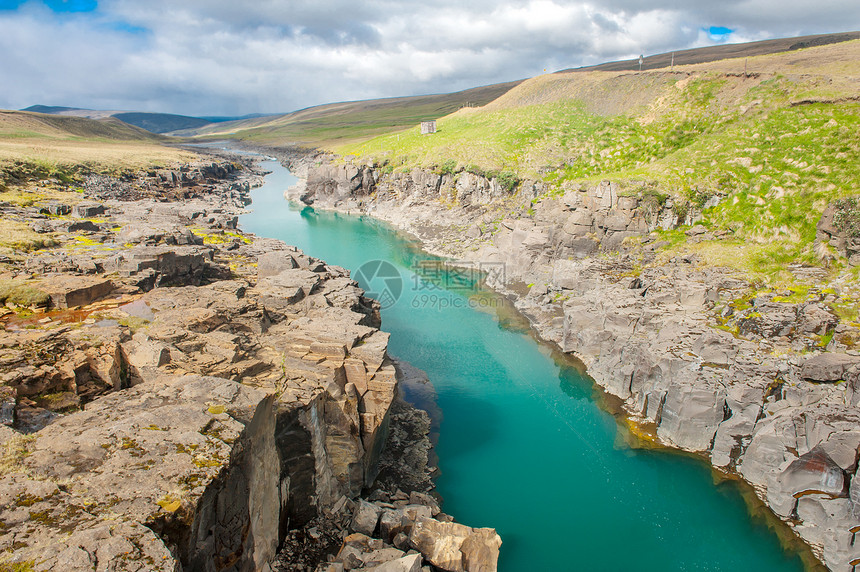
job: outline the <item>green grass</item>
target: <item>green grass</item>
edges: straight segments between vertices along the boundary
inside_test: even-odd
[[[26,561],[24,562],[0,562],[0,572],[34,572],[35,570],[34,566],[36,561]]]
[[[101,120],[38,114],[26,112],[0,111],[0,185],[8,186],[54,178],[65,184],[70,184],[84,173],[120,174],[154,166],[165,166],[196,157],[193,153],[164,146],[166,138],[123,123],[117,119]]]
[[[19,472],[23,469],[23,461],[30,453],[34,442],[36,438],[34,435],[17,435],[17,434],[0,447],[0,477]]]
[[[756,80],[709,70],[676,79],[643,79],[644,73],[569,80],[566,92],[547,79],[529,81],[503,98],[509,100],[480,109],[463,110],[438,120],[438,133],[422,136],[417,128],[337,148],[340,155],[355,155],[393,171],[408,171],[419,166],[445,173],[463,171],[496,173],[508,172],[518,179],[537,179],[549,184],[549,196],[604,179],[615,181],[625,194],[633,194],[660,205],[671,195],[679,216],[716,198],[721,202],[705,210],[702,222],[710,231],[724,231],[726,237],[692,246],[681,231],[663,234],[670,253],[694,250],[708,263],[727,265],[777,284],[793,284],[785,267],[790,263],[817,264],[812,247],[821,213],[830,202],[860,193],[860,102],[842,79],[830,83],[827,76],[764,74]],[[609,92],[598,87],[603,80],[623,95],[646,89],[654,91],[651,105],[618,107],[616,113],[598,114],[599,100]],[[562,94],[550,97],[539,92],[552,88]],[[849,77],[856,77],[856,64],[849,64]],[[860,45],[839,48],[859,53]],[[576,82],[592,82],[587,87],[576,87]],[[786,66],[780,59],[773,67]]]
[[[484,105],[509,90],[516,82],[481,87],[455,93],[338,103],[318,106],[271,118],[245,120],[179,132],[184,135],[194,135],[207,138],[232,138],[260,145],[279,146],[299,145],[330,149],[347,142],[364,140],[384,134],[403,130],[418,125],[421,121],[439,118],[467,106]]]
[[[46,306],[49,300],[49,296],[44,292],[25,282],[13,280],[0,281],[0,303],[10,303],[20,306]]]
[[[437,134],[421,135],[418,128],[382,137],[357,145],[347,145],[336,149],[343,155],[360,155],[407,170],[414,167],[437,168],[455,161],[460,169],[472,165],[488,170],[509,170],[524,178],[540,178],[557,185],[569,180],[585,179],[631,170],[670,154],[716,128],[728,118],[711,117],[708,105],[725,81],[714,73],[691,82],[677,94],[666,92],[675,98],[672,110],[685,119],[676,122],[674,114],[647,124],[634,115],[604,116],[589,112],[589,102],[574,99],[489,110],[464,110],[439,120]]]

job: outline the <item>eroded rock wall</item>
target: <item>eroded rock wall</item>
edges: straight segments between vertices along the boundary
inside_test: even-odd
[[[417,170],[410,173],[384,174],[366,167],[328,167],[322,171],[309,166],[307,180],[290,194],[320,207],[371,214],[417,236],[431,252],[452,257],[467,265],[498,264],[504,270],[490,274],[487,282],[513,299],[542,337],[581,359],[598,386],[621,399],[635,432],[646,439],[706,456],[716,468],[739,476],[754,486],[757,496],[798,535],[831,570],[851,571],[860,554],[853,537],[860,528],[860,495],[851,495],[857,484],[860,419],[857,412],[858,364],[860,356],[853,347],[860,331],[848,320],[841,320],[831,309],[839,300],[840,284],[828,284],[826,274],[815,268],[789,267],[799,281],[813,286],[808,298],[793,302],[789,293],[763,291],[736,277],[730,270],[699,265],[695,256],[660,257],[661,245],[651,230],[695,223],[700,211],[662,199],[646,187],[622,189],[610,182],[583,188],[563,188],[548,196],[542,184],[525,181],[514,195],[497,192],[492,182],[467,173],[456,177]],[[852,243],[833,225],[834,209],[829,209],[819,226],[819,242],[829,243],[844,256],[853,256]],[[721,238],[700,225],[687,230],[689,242]]]
[[[110,200],[53,208],[58,214],[40,216],[39,205],[16,213],[58,239],[59,247],[6,263],[15,280],[38,294],[32,307],[10,306],[2,317],[2,441],[5,446],[0,480],[0,546],[13,562],[42,570],[135,570],[267,570],[288,530],[304,524],[339,501],[357,496],[375,477],[397,382],[395,367],[387,355],[388,335],[380,331],[378,303],[365,297],[346,270],[324,263],[280,242],[243,234],[235,225],[256,174],[210,186],[190,183],[232,173],[213,168],[193,176],[164,179],[168,195],[132,201]],[[168,204],[174,190],[192,188],[203,194],[200,199]],[[80,228],[73,221],[96,213],[100,221]]]

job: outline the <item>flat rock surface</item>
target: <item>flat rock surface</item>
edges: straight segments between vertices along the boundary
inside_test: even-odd
[[[192,376],[172,377],[108,395],[92,403],[87,410],[63,417],[33,436],[26,444],[27,453],[13,472],[0,480],[0,520],[5,524],[0,534],[0,549],[13,550],[15,562],[32,562],[36,570],[71,570],[96,569],[96,562],[112,557],[123,570],[143,570],[147,563],[160,569],[173,570],[174,561],[164,542],[151,530],[156,522],[188,526],[206,489],[230,464],[233,445],[260,407],[266,407],[267,397],[263,392],[222,379]],[[124,551],[135,555],[122,565]],[[71,533],[77,541],[73,544],[64,536]]]

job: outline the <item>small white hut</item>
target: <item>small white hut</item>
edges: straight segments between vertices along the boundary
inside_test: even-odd
[[[421,134],[432,134],[436,132],[436,120],[432,120],[428,121],[421,121]]]

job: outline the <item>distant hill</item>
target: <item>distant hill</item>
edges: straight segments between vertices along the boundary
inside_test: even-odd
[[[0,111],[0,191],[4,184],[44,178],[57,178],[67,182],[77,173],[86,172],[116,173],[158,165],[168,165],[194,157],[193,153],[166,146],[170,139],[110,117],[100,119],[19,111]]]
[[[268,117],[283,115],[278,113],[255,113],[251,114],[247,114],[242,116],[201,116],[200,118],[208,121],[212,123],[221,123],[225,122]]]
[[[67,112],[88,111],[93,111],[76,108],[59,106],[34,105],[22,110],[23,111],[47,114],[63,114]]]
[[[128,124],[144,129],[150,132],[159,134],[184,129],[190,129],[202,127],[214,122],[209,119],[174,114],[160,113],[119,111],[111,110],[96,110],[59,106],[34,105],[21,111],[94,119],[101,119],[109,117],[113,117]]]
[[[127,123],[147,130],[154,133],[166,133],[183,129],[190,129],[202,127],[213,123],[205,119],[187,116],[161,113],[131,112],[115,113],[113,117]]]
[[[119,141],[135,141],[158,142],[165,141],[164,137],[112,117],[93,119],[83,117],[38,113],[27,111],[0,111],[0,138],[12,136],[21,137],[46,137],[59,139],[72,138],[101,138]]]
[[[208,138],[235,138],[262,145],[277,146],[330,146],[400,130],[414,126],[424,120],[436,119],[465,107],[477,107],[485,105],[521,83],[520,80],[511,82],[490,85],[453,93],[334,103],[312,107],[285,114],[210,125],[197,129],[180,131],[173,134]]]
[[[803,36],[734,44],[727,44],[669,52],[644,57],[642,71],[670,67],[674,61],[675,66],[711,62],[731,58],[759,56],[818,46],[826,45],[860,39],[860,31],[851,32]],[[638,59],[604,63],[597,65],[566,69],[555,73],[565,73],[573,71],[639,71]]]

